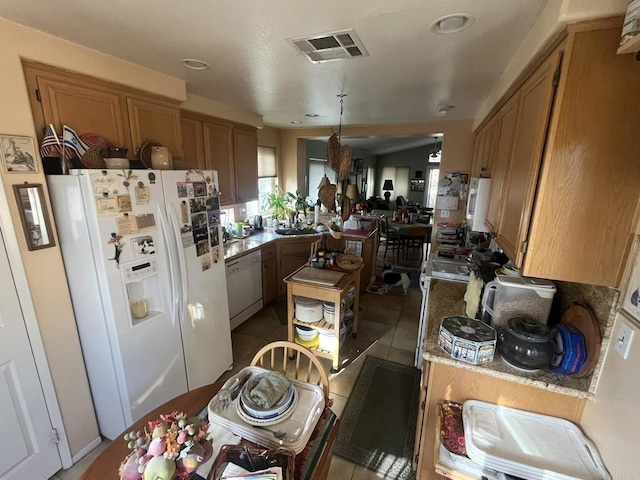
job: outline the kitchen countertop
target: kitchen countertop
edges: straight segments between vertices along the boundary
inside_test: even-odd
[[[224,244],[224,260],[227,261],[233,258],[239,257],[263,247],[264,246],[279,239],[308,237],[312,238],[330,234],[327,232],[319,232],[315,234],[285,235],[278,235],[274,230],[268,229],[264,229],[263,231],[254,233],[248,237],[243,239],[232,238],[230,241]],[[364,231],[349,231],[344,233],[343,237],[354,238],[367,238],[378,232],[375,228],[372,232]]]
[[[584,378],[578,378],[557,374],[547,370],[531,373],[516,370],[504,363],[497,353],[494,361],[475,365],[454,359],[438,346],[438,333],[441,320],[444,316],[459,315],[464,315],[465,303],[463,299],[466,288],[465,284],[433,278],[430,283],[428,322],[428,328],[423,356],[426,361],[439,363],[535,387],[556,392],[565,395],[591,400],[595,397],[595,383],[598,377],[595,373],[591,376]]]

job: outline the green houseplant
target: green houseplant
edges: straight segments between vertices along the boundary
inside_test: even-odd
[[[284,220],[290,212],[294,211],[291,205],[291,194],[287,193],[285,194],[281,188],[276,184],[274,187],[272,192],[265,195],[263,202],[262,207],[273,214],[276,219],[280,220]]]

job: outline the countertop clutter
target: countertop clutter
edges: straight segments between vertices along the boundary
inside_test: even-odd
[[[457,360],[448,355],[438,344],[438,334],[441,321],[445,316],[464,315],[465,308],[464,297],[466,284],[437,279],[433,279],[430,284],[430,295],[428,327],[424,348],[424,357],[426,361],[438,363],[495,377],[505,380],[548,390],[566,395],[584,399],[593,399],[597,382],[602,364],[602,358],[598,359],[596,368],[591,376],[580,378],[555,373],[548,370],[543,370],[536,372],[522,372],[514,369],[505,363],[496,355],[493,361],[475,365]],[[604,331],[601,351],[605,351],[611,335],[611,324]],[[567,287],[562,285],[560,291],[567,293]]]

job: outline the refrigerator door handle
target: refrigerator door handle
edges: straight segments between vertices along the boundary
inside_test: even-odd
[[[176,306],[180,301],[176,287],[177,282],[175,277],[176,273],[175,262],[172,249],[171,240],[168,235],[167,222],[161,207],[158,205],[158,216],[160,220],[160,227],[167,250],[167,257],[169,262],[171,293],[171,315],[172,323],[175,327],[176,321],[176,314],[177,316]]]
[[[186,311],[188,303],[188,288],[189,290],[186,260],[183,249],[181,247],[181,236],[176,215],[170,204],[168,204],[167,207],[169,211],[169,218],[175,238],[178,254],[178,260],[180,269],[181,289],[181,302],[180,311],[181,319],[186,318]]]

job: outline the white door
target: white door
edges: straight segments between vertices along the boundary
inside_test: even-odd
[[[32,351],[5,249],[4,241],[0,232],[0,424],[2,428],[0,435],[0,480],[46,480],[61,468],[61,463]]]

